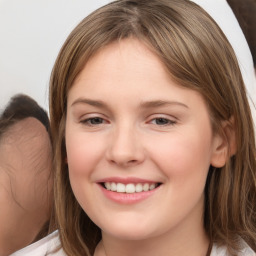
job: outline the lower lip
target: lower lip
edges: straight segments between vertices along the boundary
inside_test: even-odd
[[[111,191],[104,188],[99,184],[99,186],[104,195],[108,198],[115,202],[122,204],[134,204],[142,201],[148,198],[153,195],[159,190],[160,186],[152,190],[144,192],[132,193],[120,193]]]

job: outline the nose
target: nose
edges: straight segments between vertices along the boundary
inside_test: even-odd
[[[138,134],[137,133],[135,128],[125,126],[116,129],[113,133],[110,139],[110,141],[106,154],[107,160],[114,164],[124,167],[129,167],[137,165],[143,162],[145,158],[145,153],[140,139]]]

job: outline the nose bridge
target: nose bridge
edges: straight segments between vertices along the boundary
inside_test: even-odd
[[[137,131],[136,127],[130,123],[126,121],[116,125],[114,129],[111,137],[111,141],[109,146],[107,155],[109,160],[113,163],[120,165],[128,166],[140,163],[144,158],[143,148]]]

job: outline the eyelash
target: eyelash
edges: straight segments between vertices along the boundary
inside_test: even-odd
[[[100,125],[104,123],[104,119],[100,117],[90,117],[92,118],[88,118],[84,120],[79,121],[82,122],[80,123],[90,126],[95,126]],[[102,122],[99,123],[92,123],[93,119],[94,121],[97,120]]]
[[[172,126],[176,124],[177,122],[173,120],[168,119],[168,118],[159,117],[157,118],[151,119],[150,122],[156,124],[154,125],[163,126],[170,126],[168,125]],[[161,124],[157,123],[159,121],[163,121],[165,122]]]
[[[150,120],[149,123],[151,123],[158,126],[174,126],[177,122],[173,120],[171,120],[167,118],[162,117],[158,117]],[[83,124],[89,126],[97,126],[101,125],[105,123],[107,123],[107,121],[100,117],[92,117],[79,121]],[[92,123],[95,122],[96,120],[96,123]],[[160,120],[160,124],[159,122]]]

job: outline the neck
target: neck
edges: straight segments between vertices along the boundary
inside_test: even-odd
[[[99,244],[95,252],[94,256],[131,256],[129,255],[138,256],[153,256],[157,255],[162,256],[170,255],[175,256],[206,256],[208,250],[209,244],[209,240],[205,232],[203,226],[202,222],[200,228],[193,226],[189,226],[190,230],[177,228],[177,230],[173,230],[159,236],[153,237],[143,240],[123,240],[118,238],[102,232],[102,240]]]
[[[182,218],[178,219],[172,224],[167,221],[168,226],[159,226],[156,230],[146,229],[144,233],[138,233],[141,235],[136,237],[136,229],[133,234],[127,233],[123,230],[122,235],[109,232],[107,233],[102,230],[102,240],[96,249],[94,256],[139,256],[156,256],[154,255],[163,256],[169,255],[176,256],[207,256],[207,252],[209,247],[209,239],[205,231],[203,222],[204,202],[204,198],[202,197],[194,208]]]

